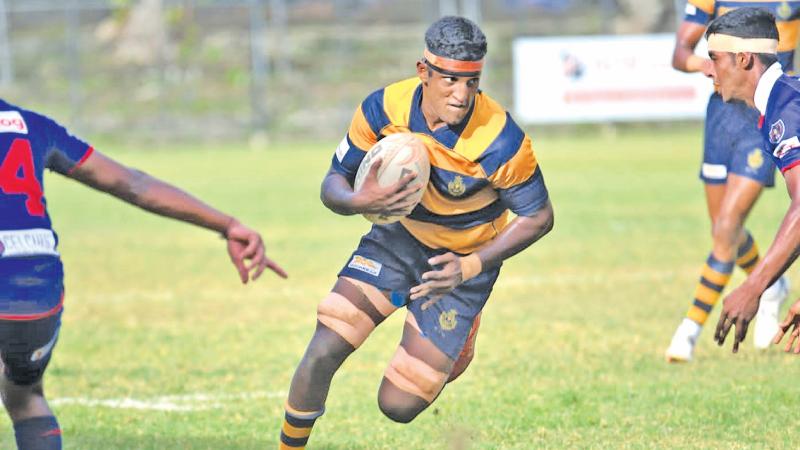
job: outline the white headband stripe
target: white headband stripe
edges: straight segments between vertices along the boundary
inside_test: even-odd
[[[708,36],[708,50],[713,51],[735,53],[745,52],[756,53],[777,54],[778,40],[774,39],[760,38],[744,38],[728,35],[715,33]]]

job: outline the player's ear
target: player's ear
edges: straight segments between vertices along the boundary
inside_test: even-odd
[[[423,85],[427,85],[429,76],[429,71],[427,65],[422,60],[418,60],[416,67],[418,76],[423,84]]]
[[[735,55],[736,61],[736,65],[741,68],[745,70],[749,70],[753,68],[755,56],[753,53],[740,52]]]

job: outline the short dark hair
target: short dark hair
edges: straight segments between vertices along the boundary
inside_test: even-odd
[[[755,7],[741,7],[733,10],[713,20],[709,25],[705,33],[706,39],[712,34],[723,34],[743,38],[748,38],[779,39],[779,35],[774,16],[767,10]],[[762,64],[768,67],[778,61],[777,55],[765,53],[757,53],[756,56]]]
[[[762,8],[748,7],[742,7],[733,10],[713,20],[709,25],[705,34],[707,39],[712,34],[723,34],[743,38],[750,38],[779,39],[779,35],[774,16],[768,11]]]
[[[438,56],[461,61],[478,61],[484,58],[487,51],[487,43],[485,35],[475,23],[463,17],[451,16],[445,16],[433,23],[425,33],[425,42],[429,51]]]

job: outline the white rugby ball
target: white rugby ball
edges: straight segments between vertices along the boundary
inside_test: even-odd
[[[354,183],[354,190],[359,191],[363,185],[367,175],[376,160],[381,159],[382,163],[377,173],[378,182],[381,187],[387,187],[397,182],[411,171],[418,175],[413,183],[420,183],[423,187],[413,195],[413,204],[403,215],[363,214],[366,219],[377,224],[386,224],[395,222],[408,215],[419,202],[423,195],[430,176],[430,164],[427,149],[421,139],[412,133],[394,133],[378,141],[367,153],[360,164]]]

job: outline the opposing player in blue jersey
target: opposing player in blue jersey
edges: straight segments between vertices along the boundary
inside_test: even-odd
[[[700,176],[704,184],[707,207],[712,227],[713,247],[702,270],[687,314],[676,331],[666,352],[666,359],[671,362],[684,362],[692,359],[694,347],[703,326],[729,280],[735,265],[750,274],[759,261],[759,251],[754,238],[744,227],[745,220],[764,187],[774,186],[774,163],[763,156],[759,131],[756,127],[759,112],[741,102],[725,103],[717,91],[709,99],[706,118],[704,150]],[[711,60],[694,54],[694,50],[711,20],[739,7],[755,5],[774,14],[778,19],[780,34],[778,58],[788,72],[793,70],[793,62],[800,23],[797,19],[800,14],[800,2],[790,2],[763,0],[687,0],[685,18],[678,30],[672,64],[676,69],[688,72],[701,72],[709,76],[712,69]],[[779,308],[788,294],[788,282],[781,278],[764,292],[756,324],[754,344],[758,348],[767,348],[777,329]]]
[[[742,8],[715,19],[706,32],[710,57],[713,62],[712,74],[724,101],[743,101],[761,113],[760,123],[763,147],[784,176],[791,203],[770,248],[745,281],[725,298],[721,315],[716,328],[715,338],[719,345],[723,344],[730,330],[735,327],[733,351],[737,352],[759,307],[759,297],[771,282],[781,276],[797,257],[800,246],[800,81],[783,73],[778,54],[778,30],[773,15],[760,9]],[[778,343],[789,328],[794,327],[786,347],[787,352],[800,334],[800,301],[792,306],[773,342]],[[793,350],[800,353],[800,339]]]
[[[373,226],[340,272],[331,292],[319,305],[316,330],[291,382],[281,434],[280,449],[304,449],[316,418],[323,414],[331,380],[343,361],[366,340],[371,331],[398,308],[408,308],[401,341],[385,372],[378,394],[378,406],[387,417],[398,422],[410,422],[437,398],[447,382],[459,374],[468,362],[477,319],[499,274],[501,262],[528,247],[552,228],[553,214],[545,184],[528,136],[517,126],[506,111],[478,88],[487,46],[484,34],[475,24],[461,17],[444,17],[426,30],[424,58],[416,64],[417,76],[390,85],[371,94],[356,111],[347,134],[339,146],[322,185],[322,201],[337,214],[380,213],[395,215],[409,207],[407,197],[420,188],[425,190],[421,201],[408,217],[395,224]],[[376,181],[377,163],[358,192],[352,191],[355,174],[367,150],[384,137],[397,132],[413,132],[426,143],[431,163],[430,182],[421,187],[411,174],[393,186],[381,188]]]
[[[72,135],[51,119],[0,100],[0,366],[0,392],[5,407],[13,423],[18,449],[61,449],[61,430],[44,396],[42,378],[58,338],[64,299],[63,270],[57,247],[58,238],[52,227],[44,194],[43,174],[46,168],[154,213],[192,223],[221,234],[227,241],[228,253],[243,283],[258,278],[266,267],[285,277],[285,272],[266,256],[261,236],[232,217],[221,212],[180,190],[140,171],[121,165]]]

